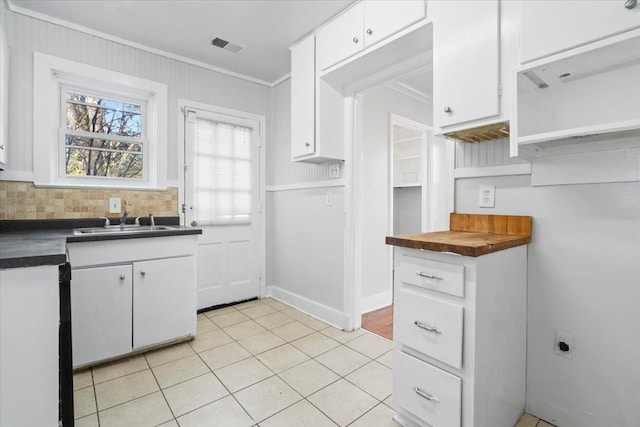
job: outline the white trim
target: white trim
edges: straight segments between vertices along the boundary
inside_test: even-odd
[[[274,87],[276,83],[272,83],[259,79],[205,63],[159,49],[154,48],[105,33],[61,19],[37,12],[28,9],[14,4],[12,0],[5,0],[10,11],[39,20],[84,33],[93,36],[151,53],[188,64],[213,71],[265,86],[270,87]],[[277,82],[283,78],[275,81]]]
[[[303,312],[342,330],[348,330],[348,317],[342,312],[299,295],[288,291],[273,285],[269,287],[271,297],[289,305]]]
[[[33,183],[34,177],[33,172],[19,171],[6,170],[4,171],[0,171],[0,177],[2,181],[12,181],[29,182]]]
[[[291,73],[287,73],[273,82],[270,87],[274,87],[277,86],[287,80],[291,78]]]
[[[454,178],[457,179],[481,177],[506,176],[521,175],[530,175],[532,170],[531,163],[522,163],[520,164],[514,164],[480,167],[456,168],[454,172]]]
[[[361,306],[362,314],[386,307],[392,304],[393,300],[393,291],[387,291],[365,297],[362,298],[361,302]]]
[[[341,187],[345,186],[345,179],[340,179],[338,180],[332,180],[303,183],[286,184],[280,185],[266,186],[265,189],[268,192],[289,191],[294,190],[309,189],[318,188],[337,187]]]

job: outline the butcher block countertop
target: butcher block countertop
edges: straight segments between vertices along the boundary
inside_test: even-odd
[[[476,257],[506,249],[531,243],[531,232],[532,218],[527,216],[488,215],[472,214],[461,214],[451,213],[450,218],[450,231],[445,231],[406,235],[392,236],[386,237],[386,243],[390,245],[416,249],[455,253],[466,256]]]

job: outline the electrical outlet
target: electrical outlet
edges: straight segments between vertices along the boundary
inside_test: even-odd
[[[495,186],[481,186],[479,192],[479,207],[489,208],[493,208],[495,205]]]
[[[326,192],[325,197],[325,202],[326,206],[332,206],[333,204],[333,193],[329,191],[330,192]]]
[[[340,177],[340,167],[339,163],[329,164],[329,174],[330,178],[335,179],[341,178]]]
[[[121,211],[121,199],[119,198],[110,198],[109,201],[109,213],[120,213]]]
[[[553,353],[560,356],[568,359],[572,359],[574,354],[575,346],[575,338],[566,333],[560,331],[556,331],[554,343]]]

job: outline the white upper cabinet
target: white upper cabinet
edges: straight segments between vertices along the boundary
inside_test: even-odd
[[[317,32],[317,61],[318,69],[323,70],[359,52],[363,49],[364,41],[364,24],[363,20],[364,8],[364,4],[361,2],[347,10]]]
[[[449,1],[437,2],[434,14],[434,119],[436,130],[461,124],[500,115],[499,89],[500,81],[500,37],[499,4],[497,0],[484,1]]]
[[[523,4],[521,49],[521,61],[524,63],[595,41],[616,34],[636,28],[640,28],[640,5],[628,10],[625,6],[625,0],[594,0],[590,1],[576,0],[564,0],[562,1],[528,1]]]
[[[421,0],[375,0],[371,1],[364,1],[364,22],[365,30],[364,35],[365,47],[369,47],[402,29],[422,19],[426,16],[425,3]]]
[[[315,35],[311,35],[291,48],[292,71],[291,76],[291,156],[293,161],[319,162],[344,159],[343,127],[344,117],[344,99],[342,95],[328,84],[317,77],[315,62]]]
[[[317,60],[318,70],[323,71],[336,64],[370,47],[422,19],[426,16],[425,2],[421,0],[404,0],[400,1],[380,0],[369,0],[359,2],[323,27],[317,33]]]
[[[315,36],[311,35],[293,47],[291,49],[291,110],[292,114],[291,127],[291,155],[294,160],[298,157],[313,154],[315,150]]]

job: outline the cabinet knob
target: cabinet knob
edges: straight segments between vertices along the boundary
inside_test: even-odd
[[[124,281],[126,277],[124,277],[126,276],[122,274],[123,275],[120,275],[119,279],[121,280],[119,281]]]
[[[146,272],[145,271],[141,271],[140,274],[143,278],[146,274]]]
[[[626,0],[624,6],[628,9],[634,9],[637,4],[637,0]]]
[[[372,28],[371,30],[370,28],[366,30],[366,32],[368,35],[372,35],[373,33]]]
[[[306,142],[305,145],[305,147],[309,147],[310,145],[310,143]]]
[[[195,221],[191,221],[190,225],[193,227],[196,227],[198,225],[197,221],[193,220]]]
[[[451,113],[452,111],[452,109],[448,106],[444,108],[444,112],[447,113]]]
[[[5,147],[3,143],[1,146],[0,144],[0,150],[4,150]]]
[[[353,43],[357,44],[359,41],[360,40],[356,37],[355,37],[351,40],[353,40]]]

